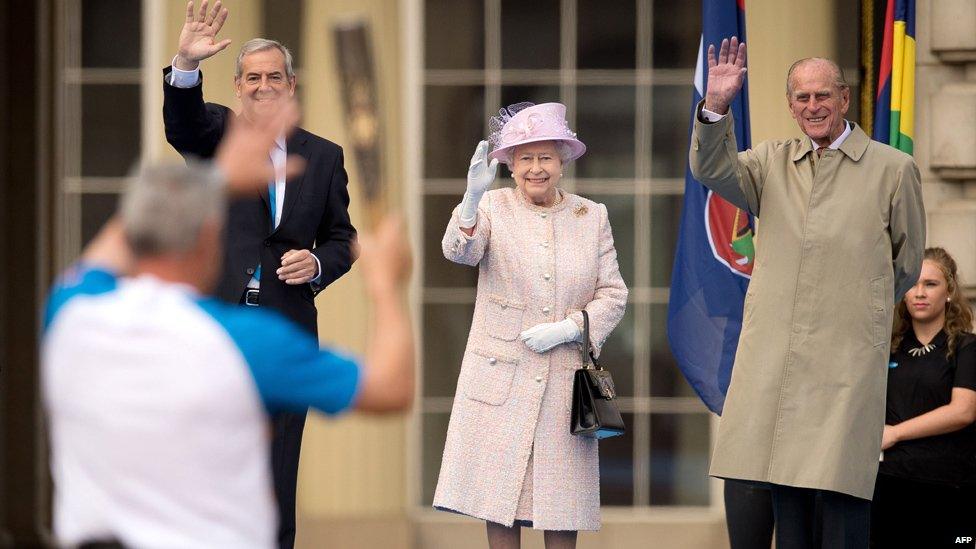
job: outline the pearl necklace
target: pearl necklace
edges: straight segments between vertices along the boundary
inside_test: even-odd
[[[522,191],[522,189],[517,187],[516,190],[526,203],[536,208],[549,209],[556,207],[564,201],[564,193],[557,189],[556,190],[556,197],[554,201],[551,205],[540,204],[536,204],[527,194]]]

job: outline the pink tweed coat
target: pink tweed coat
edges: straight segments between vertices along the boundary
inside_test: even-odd
[[[551,209],[534,206],[513,188],[488,191],[481,201],[475,234],[469,238],[459,229],[457,208],[452,216],[442,242],[444,256],[453,262],[480,267],[474,316],[460,372],[433,506],[509,526],[517,520],[532,520],[534,528],[546,530],[595,530],[600,528],[598,441],[569,434],[573,373],[581,366],[580,346],[566,343],[539,355],[518,339],[520,332],[541,323],[559,321],[569,316],[582,326],[581,308],[589,311],[591,340],[597,353],[626,310],[627,289],[620,275],[606,206],[565,192],[562,201]]]

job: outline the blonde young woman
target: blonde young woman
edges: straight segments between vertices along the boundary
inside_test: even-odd
[[[566,124],[564,105],[522,103],[503,109],[492,120],[491,142],[480,142],[470,163],[466,194],[450,219],[442,244],[447,260],[480,268],[474,316],[462,364],[433,506],[485,520],[491,549],[518,548],[521,525],[543,530],[547,549],[575,547],[577,531],[600,528],[598,441],[569,434],[573,372],[581,366],[580,344],[589,344],[596,354],[624,314],[627,290],[620,274],[606,207],[558,188],[564,165],[580,157],[587,149]],[[508,164],[517,187],[490,190],[499,161]],[[583,309],[589,316],[590,342],[582,342]]]
[[[968,300],[962,295],[954,259],[943,248],[929,248],[925,250],[921,274],[916,285],[907,292],[897,308],[888,374],[886,417],[882,442],[883,455],[875,490],[871,519],[873,547],[959,547],[959,540],[976,538],[976,378],[976,337],[971,333],[973,317]]]

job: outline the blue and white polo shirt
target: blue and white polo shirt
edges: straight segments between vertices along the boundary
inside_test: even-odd
[[[319,348],[315,339],[283,317],[267,310],[231,306],[199,295],[191,288],[146,275],[122,280],[103,270],[79,267],[67,273],[49,297],[42,348],[43,395],[49,417],[52,447],[51,467],[55,485],[55,530],[59,543],[72,544],[88,539],[114,538],[131,547],[274,547],[277,522],[270,470],[268,414],[280,411],[303,411],[310,406],[333,415],[352,406],[361,374],[356,362]]]

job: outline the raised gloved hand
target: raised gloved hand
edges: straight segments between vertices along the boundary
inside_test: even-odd
[[[476,226],[478,206],[483,195],[493,182],[496,176],[498,163],[497,159],[488,160],[489,144],[485,139],[479,143],[471,160],[467,177],[467,187],[461,205],[459,215],[460,227],[469,228]]]
[[[519,337],[529,348],[538,353],[543,353],[561,344],[579,341],[582,335],[579,326],[571,319],[567,318],[560,322],[546,323],[539,324],[522,332]]]

